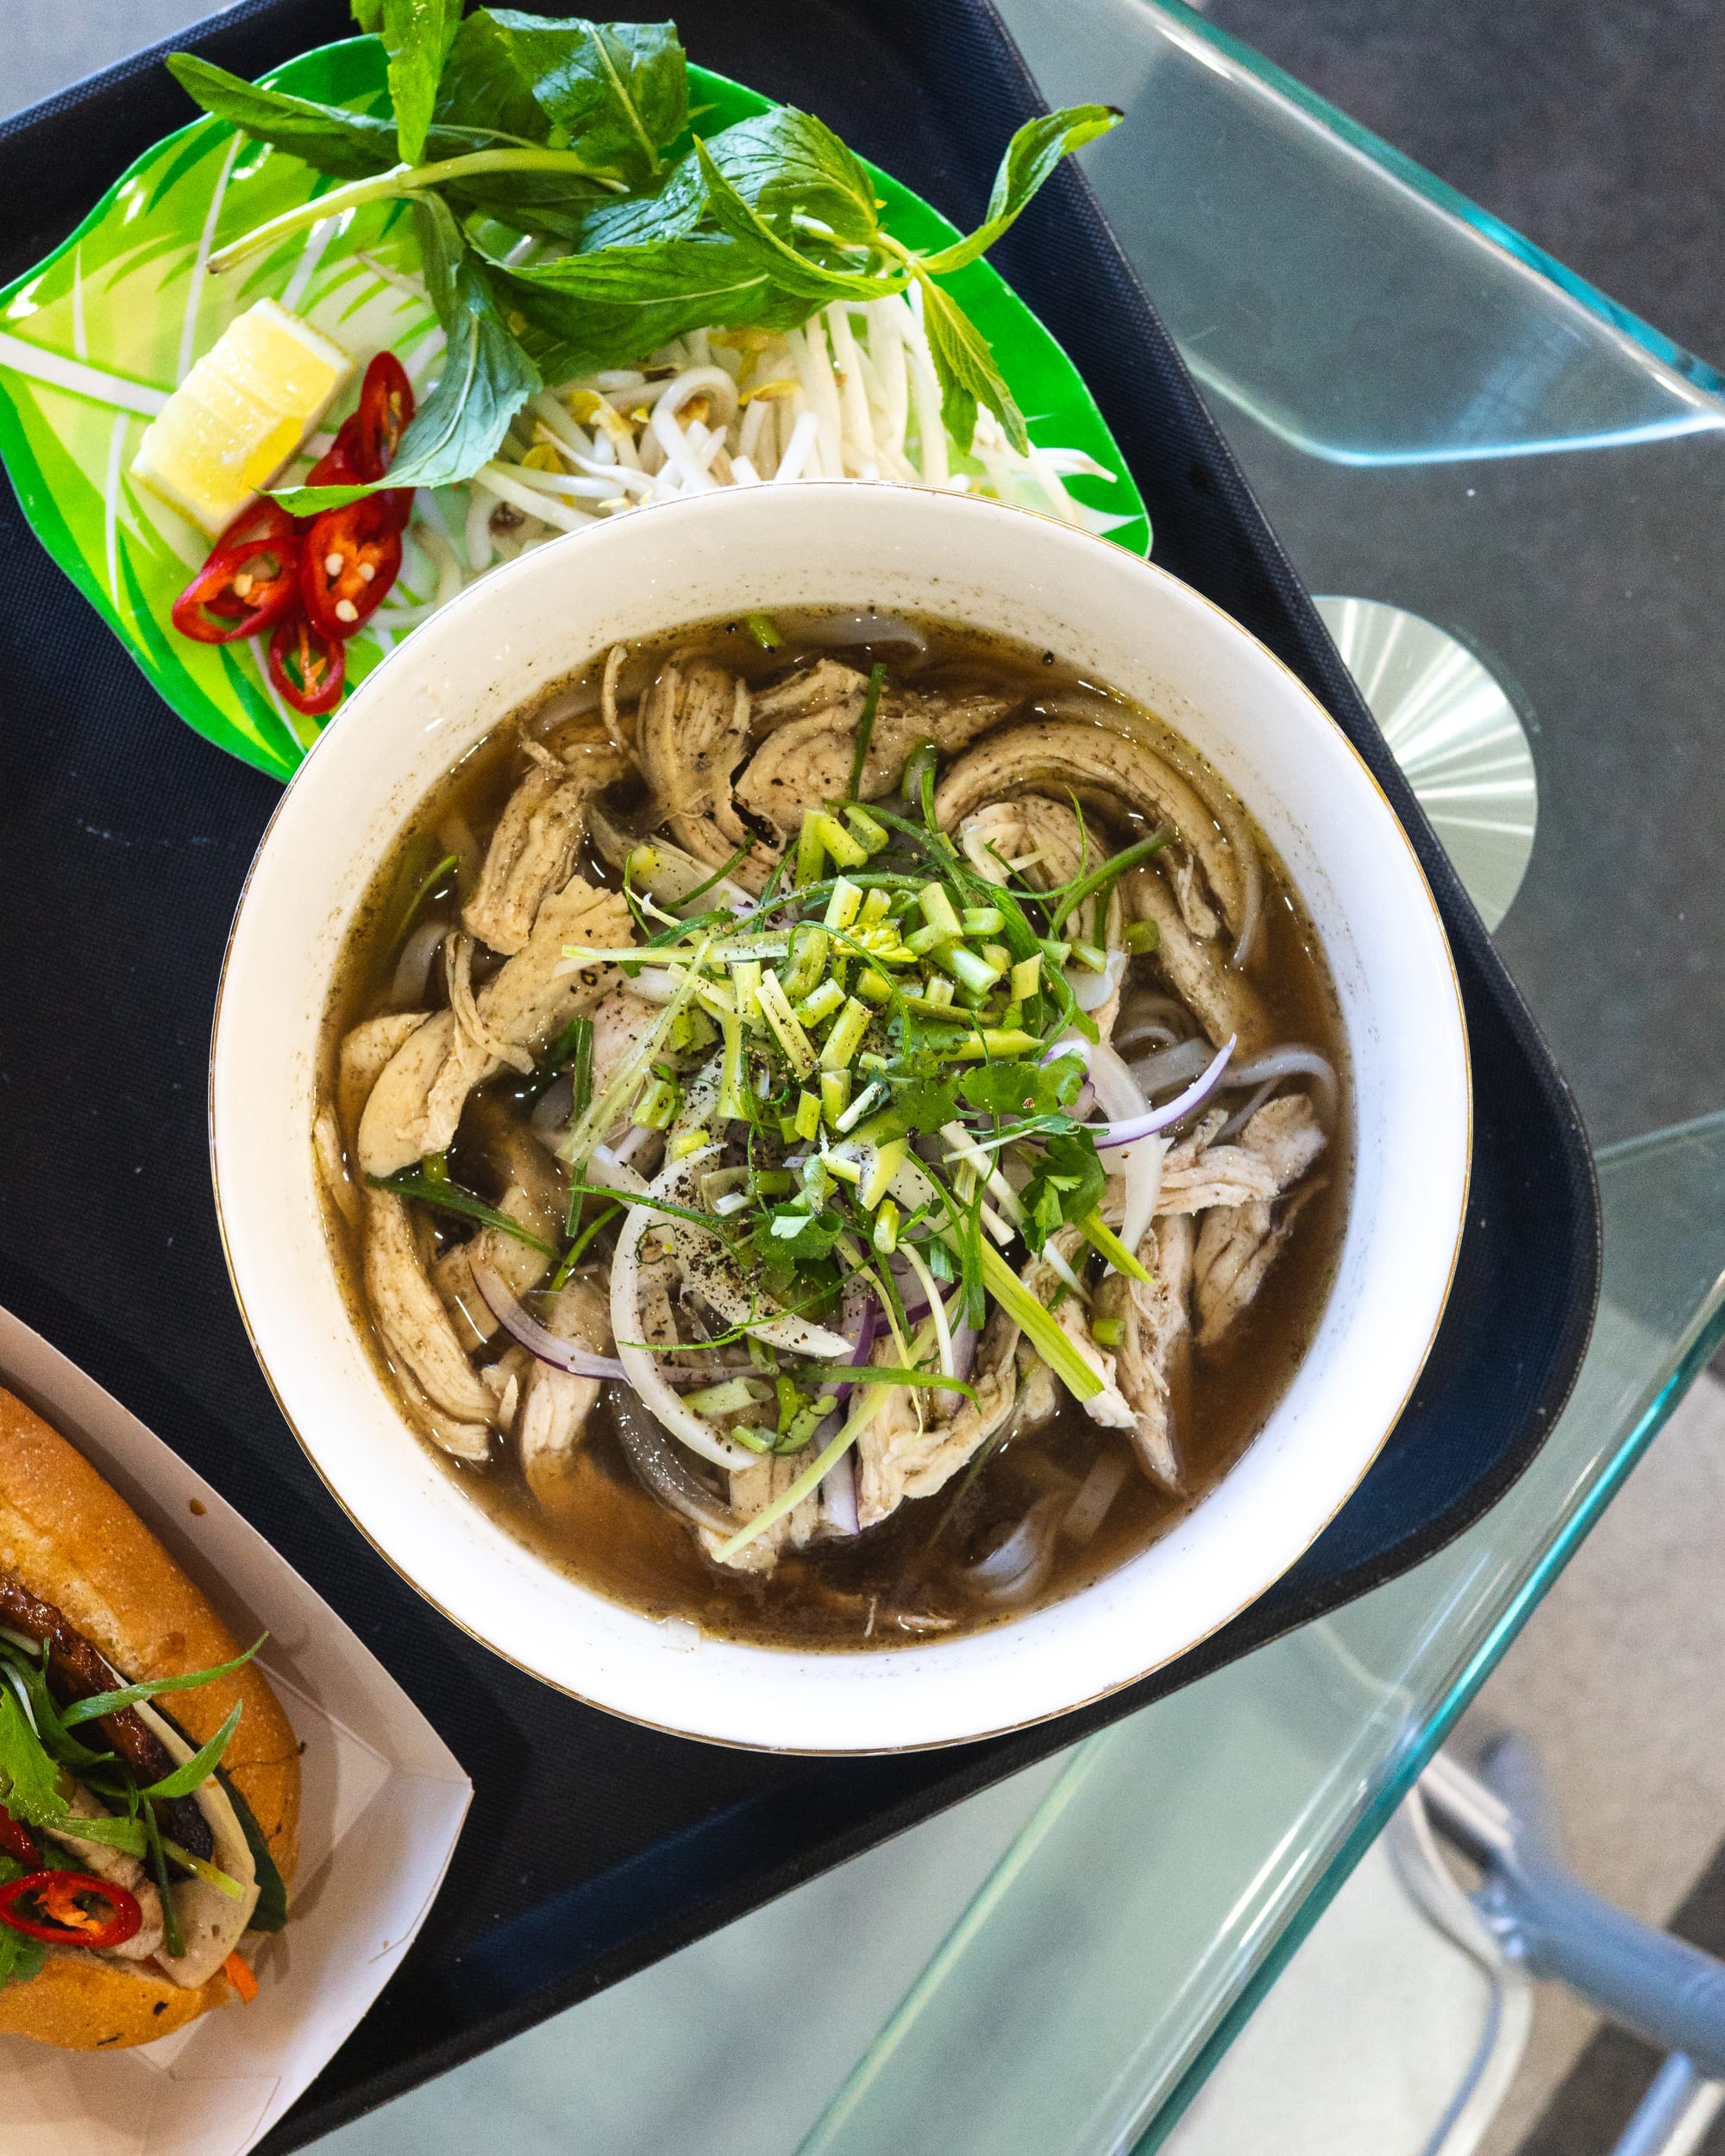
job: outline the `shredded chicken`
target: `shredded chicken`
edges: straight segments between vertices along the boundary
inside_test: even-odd
[[[980,874],[1001,885],[1012,875],[1038,890],[1070,883],[1106,857],[1108,848],[1099,842],[1094,826],[1088,835],[1071,804],[1031,793],[1012,799],[988,803],[965,818],[957,828],[960,843]],[[1112,952],[1122,950],[1126,912],[1117,887],[1110,892],[1100,931],[1102,946]],[[1107,998],[1088,1013],[1104,1042],[1111,1039],[1126,977],[1122,963]],[[1088,900],[1062,933],[1097,938],[1096,902]]]
[[[1320,1185],[1309,1181],[1296,1188],[1326,1145],[1306,1094],[1295,1094],[1272,1100],[1251,1117],[1240,1131],[1239,1147],[1215,1147],[1208,1156],[1236,1150],[1258,1163],[1269,1188],[1250,1199],[1221,1204],[1206,1213],[1199,1232],[1194,1262],[1200,1345],[1208,1345],[1220,1338],[1258,1292],[1267,1271],[1291,1232],[1299,1212]]]
[[[373,1086],[360,1121],[359,1163],[367,1175],[385,1176],[449,1146],[471,1089],[502,1066],[486,1043],[495,1040],[530,1053],[540,1051],[569,1018],[593,1006],[614,977],[608,967],[567,968],[565,947],[617,948],[632,940],[627,907],[620,893],[594,889],[578,876],[542,904],[530,941],[479,990],[474,1004],[484,1041],[461,1026],[456,1012],[447,1009],[424,1019],[397,1050]]]
[[[784,1548],[802,1549],[813,1539],[820,1521],[819,1495],[817,1489],[750,1544],[731,1556],[719,1560],[718,1554],[727,1538],[706,1526],[694,1531],[708,1555],[737,1570],[765,1574],[773,1571]],[[787,1489],[807,1464],[806,1457],[800,1454],[788,1457],[766,1456],[745,1469],[730,1472],[730,1505],[739,1520],[750,1520]]]
[[[660,806],[663,822],[676,842],[708,867],[723,867],[750,837],[732,799],[731,780],[746,751],[750,711],[750,693],[743,681],[709,659],[668,661],[642,700],[637,720],[642,768]],[[773,867],[774,855],[758,843],[730,873],[748,888],[758,892]]]
[[[484,1461],[489,1451],[488,1424],[494,1404],[473,1369],[439,1294],[428,1276],[406,1202],[392,1193],[373,1190],[367,1194],[365,1248],[365,1284],[378,1331],[392,1361],[412,1379],[428,1409],[428,1427],[442,1448],[469,1461]]]
[[[537,1501],[554,1512],[567,1491],[574,1455],[599,1394],[601,1381],[566,1372],[533,1360],[522,1390],[517,1431],[523,1474]],[[549,1331],[599,1355],[613,1352],[608,1298],[601,1287],[579,1275],[568,1282],[559,1294],[546,1323]]]
[[[1004,730],[973,749],[948,769],[936,793],[936,812],[943,827],[950,830],[982,805],[1019,793],[1037,792],[1124,806],[1140,814],[1151,808],[1197,859],[1227,924],[1237,931],[1243,912],[1243,870],[1208,805],[1189,782],[1141,742],[1099,726],[1064,721],[1038,721]]]
[[[568,881],[585,833],[588,805],[594,794],[622,777],[633,767],[630,759],[608,743],[580,743],[567,761],[542,750],[511,797],[492,837],[474,895],[461,912],[469,934],[497,951],[513,956],[525,946],[543,899]]]
[[[1134,1429],[1135,1413],[1120,1388],[1115,1354],[1097,1344],[1090,1330],[1090,1313],[1078,1295],[1066,1292],[1055,1308],[1056,1321],[1088,1365],[1103,1382],[1101,1390],[1082,1403],[1085,1415],[1104,1428]],[[1023,1283],[1045,1305],[1052,1304],[1063,1284],[1045,1257],[1034,1259],[1023,1269]],[[1051,1240],[1051,1245],[1070,1265],[1082,1248],[1082,1239],[1076,1228],[1063,1227]]]
[[[1220,947],[1191,934],[1174,892],[1151,862],[1128,871],[1120,886],[1133,918],[1153,922],[1158,932],[1157,965],[1176,996],[1190,1009],[1216,1046],[1234,1037],[1242,1059],[1270,1045],[1273,1030],[1257,992],[1243,975],[1228,965]]]
[[[1124,1330],[1116,1353],[1117,1382],[1133,1415],[1132,1442],[1146,1474],[1176,1493],[1182,1482],[1176,1432],[1190,1376],[1191,1330],[1189,1308],[1194,1250],[1193,1224],[1189,1216],[1177,1215],[1151,1225],[1135,1254],[1152,1278],[1148,1285],[1111,1271],[1098,1287],[1094,1305],[1095,1318],[1118,1320]]]
[[[997,1431],[1013,1410],[1019,1387],[1015,1354],[1020,1331],[1002,1308],[995,1307],[982,1336],[969,1381],[978,1395],[975,1404],[958,1393],[931,1389],[919,1397],[907,1388],[894,1388],[857,1441],[857,1510],[859,1525],[865,1529],[889,1514],[906,1498],[927,1496],[942,1488]],[[888,1338],[876,1344],[873,1359],[878,1363],[894,1363],[898,1352]]]
[[[462,1345],[471,1351],[495,1336],[499,1322],[474,1279],[475,1263],[491,1270],[509,1291],[519,1298],[538,1286],[550,1269],[561,1234],[567,1206],[564,1186],[553,1163],[525,1129],[512,1126],[505,1131],[495,1155],[508,1174],[507,1188],[495,1209],[525,1229],[543,1247],[537,1249],[489,1223],[480,1226],[468,1240],[446,1251],[436,1262],[433,1275]]]
[[[867,676],[831,660],[824,660],[755,699],[754,728],[768,733],[735,784],[736,798],[743,808],[772,826],[784,843],[796,834],[806,814],[848,793],[857,727],[866,697]],[[859,789],[863,799],[879,799],[896,787],[910,750],[920,741],[933,740],[946,752],[963,749],[1008,710],[1008,700],[994,695],[885,690],[879,699]]]

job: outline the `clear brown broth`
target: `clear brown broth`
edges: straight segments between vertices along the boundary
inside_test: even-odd
[[[555,1519],[540,1507],[504,1441],[483,1469],[460,1463],[423,1437],[439,1464],[499,1523],[556,1568],[608,1598],[658,1617],[690,1620],[709,1633],[779,1646],[839,1650],[897,1645],[984,1628],[1077,1592],[1145,1550],[1218,1483],[1264,1426],[1313,1337],[1332,1284],[1346,1215],[1350,1160],[1346,1050],[1329,974],[1309,918],[1279,862],[1259,836],[1265,876],[1265,922],[1249,973],[1282,1039],[1318,1046],[1342,1076],[1342,1110],[1319,1166],[1325,1185],[1303,1210],[1258,1296],[1217,1347],[1195,1352],[1191,1398],[1177,1427],[1187,1492],[1174,1497],[1133,1467],[1092,1542],[1079,1551],[1063,1542],[1047,1586],[1033,1603],[996,1613],[967,1587],[964,1569],[1049,1492],[1074,1492],[1101,1455],[1126,1440],[1093,1424],[1066,1395],[1054,1420],[990,1453],[975,1476],[961,1474],[933,1497],[910,1501],[863,1536],[783,1552],[771,1576],[739,1573],[710,1562],[681,1519],[663,1509],[637,1482],[601,1396]],[[409,894],[442,852],[451,818],[462,818],[481,848],[521,774],[520,731],[549,736],[594,701],[603,654],[492,731],[425,798],[380,868],[347,937],[323,1028],[323,1075],[331,1096],[339,1042],[354,1024],[400,1006],[389,994],[400,943],[388,933]],[[1023,699],[1000,726],[1021,721],[1030,703],[1097,689],[1055,657],[936,620],[915,618],[930,647],[916,686],[1005,686]],[[670,649],[706,649],[756,684],[779,677],[818,651],[866,667],[878,656],[892,666],[903,647],[799,643],[766,651],[729,619],[677,630],[636,647],[624,683],[625,696]],[[454,1176],[491,1199],[501,1194],[487,1160],[498,1119],[519,1115],[519,1082],[506,1074],[472,1095],[449,1159]],[[393,1374],[366,1307],[359,1239],[332,1204],[325,1215],[349,1308],[386,1378]],[[1189,769],[1203,762],[1177,733],[1131,705],[1135,726]],[[459,898],[451,879],[413,918],[456,921]],[[1157,987],[1152,961],[1137,960],[1127,981]],[[617,881],[591,853],[581,870],[594,883]],[[436,1223],[439,1248],[464,1232],[457,1223]]]

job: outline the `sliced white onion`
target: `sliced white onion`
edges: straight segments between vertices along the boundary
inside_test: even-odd
[[[852,1452],[842,1454],[820,1483],[819,1493],[821,1518],[837,1537],[851,1538],[860,1533]]]
[[[573,1112],[573,1079],[566,1073],[552,1084],[536,1104],[530,1118],[530,1125],[536,1137],[555,1153],[566,1138]]]
[[[1160,1203],[1164,1165],[1170,1141],[1152,1135],[1140,1139],[1120,1150],[1125,1171],[1125,1205],[1120,1240],[1135,1256]]]
[[[1103,1452],[1093,1465],[1060,1524],[1061,1536],[1082,1547],[1092,1540],[1128,1476],[1127,1462],[1120,1451],[1113,1450]]]
[[[834,615],[797,615],[786,618],[786,626],[800,641],[814,645],[834,646],[866,645],[873,647],[888,645],[910,647],[919,657],[927,652],[926,640],[920,631],[902,617],[887,614],[844,612]]]
[[[1035,1502],[1007,1538],[985,1557],[966,1569],[966,1578],[978,1600],[995,1607],[1013,1606],[1031,1600],[1046,1582],[1053,1563],[1057,1532],[1067,1502],[1062,1495],[1051,1493]]]
[[[573,1341],[561,1338],[533,1318],[492,1269],[477,1259],[469,1263],[473,1279],[486,1305],[505,1331],[538,1360],[573,1376],[625,1382],[627,1374],[621,1361],[599,1355]]]
[[[1118,989],[1129,962],[1129,955],[1122,950],[1108,953],[1105,971],[1097,975],[1084,968],[1071,968],[1063,976],[1078,1008],[1087,1012],[1101,1007]]]
[[[663,1224],[671,1217],[653,1213],[645,1206],[630,1206],[618,1240],[611,1274],[611,1310],[613,1333],[624,1373],[663,1427],[695,1453],[729,1470],[754,1465],[756,1456],[725,1436],[679,1398],[659,1367],[658,1358],[639,1344],[639,1242],[648,1225]]]
[[[614,1426],[637,1476],[649,1494],[668,1507],[716,1533],[729,1536],[742,1524],[733,1511],[724,1505],[695,1477],[659,1423],[626,1388],[618,1387],[610,1396]]]
[[[448,932],[448,924],[430,919],[415,929],[403,946],[391,987],[392,999],[411,1007],[423,1000],[431,967],[442,942]]]

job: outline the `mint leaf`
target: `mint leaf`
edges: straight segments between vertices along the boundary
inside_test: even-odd
[[[709,210],[721,230],[753,248],[770,265],[781,288],[819,306],[841,296],[875,299],[905,290],[909,273],[877,275],[839,269],[812,261],[781,235],[768,220],[750,205],[724,174],[707,144],[698,140],[694,147],[706,187]]]
[[[920,278],[924,325],[942,392],[942,416],[946,429],[963,450],[969,450],[973,442],[977,404],[985,404],[995,412],[1011,443],[1022,454],[1030,446],[1024,419],[1004,380],[994,366],[989,347],[957,303],[928,277]]]
[[[166,64],[172,76],[203,110],[257,139],[288,152],[329,175],[350,179],[368,178],[389,170],[397,162],[396,130],[391,119],[357,114],[250,84],[195,54],[182,53],[169,55]]]
[[[395,114],[398,160],[411,166],[421,162],[436,104],[440,78],[459,24],[463,0],[382,0],[380,28],[388,57],[388,83]]]
[[[478,47],[489,45],[492,71],[511,68],[562,141],[598,167],[608,168],[635,190],[650,185],[663,170],[663,151],[687,127],[688,116],[686,59],[674,24],[549,20],[510,10],[486,9],[473,17],[462,34]],[[482,104],[470,116],[486,125],[499,123],[488,107]]]
[[[1124,116],[1118,108],[1095,104],[1066,109],[1026,122],[1013,135],[999,169],[984,222],[968,236],[921,260],[924,270],[937,275],[956,271],[978,258],[1004,234],[1066,155],[1112,130]]]
[[[793,326],[809,312],[806,302],[786,294],[775,263],[755,248],[721,235],[698,235],[582,254],[514,270],[490,266],[499,289],[528,323],[527,339],[543,372],[551,379],[637,359],[690,329],[712,324]]]
[[[856,155],[819,119],[787,105],[747,118],[706,141],[707,155],[738,197],[765,217],[776,220],[796,210],[826,225],[838,239],[850,244],[869,244],[880,229],[873,182]]]
[[[243,1711],[243,1703],[236,1705],[214,1736],[188,1759],[138,1793],[147,1800],[172,1800],[189,1796],[212,1776],[239,1725]]]
[[[382,0],[351,0],[351,14],[355,23],[362,33],[375,34],[380,32],[382,22]]]
[[[430,195],[415,197],[416,226],[426,282],[448,342],[442,371],[436,386],[404,433],[394,461],[381,480],[371,486],[283,489],[274,497],[294,515],[312,515],[386,488],[444,486],[468,478],[496,454],[514,414],[528,397],[543,387],[543,379],[505,322],[487,269],[468,252],[454,216],[442,199]]]

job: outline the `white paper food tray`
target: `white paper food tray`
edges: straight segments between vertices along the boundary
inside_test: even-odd
[[[84,1454],[167,1547],[242,1641],[270,1634],[260,1661],[304,1745],[301,1849],[286,1931],[248,1947],[261,1986],[256,2001],[207,2015],[160,2043],[122,2053],[70,2054],[19,2038],[0,2038],[0,2151],[6,2156],[242,2156],[288,2109],[358,2023],[414,1940],[448,1869],[473,1789],[460,1764],[415,1706],[353,1633],[243,1519],[127,1410],[38,1335],[0,1308],[0,1383],[28,1402]]]

